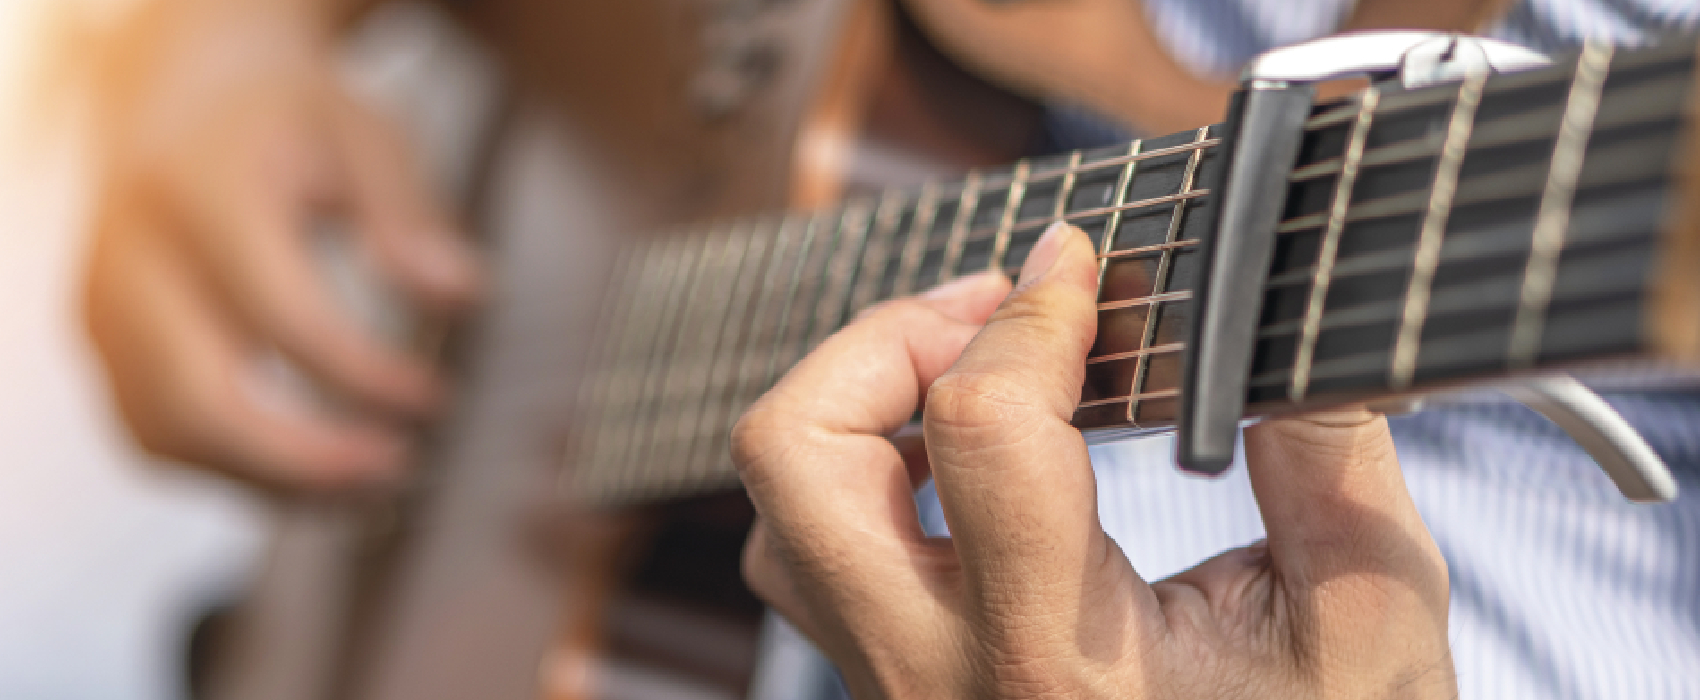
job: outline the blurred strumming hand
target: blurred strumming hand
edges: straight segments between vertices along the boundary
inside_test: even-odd
[[[744,416],[735,433],[734,456],[759,515],[745,549],[745,575],[752,587],[832,657],[858,698],[1454,698],[1456,687],[1447,638],[1448,581],[1444,562],[1409,498],[1383,418],[1360,410],[1266,422],[1246,431],[1247,463],[1269,540],[1224,553],[1168,580],[1147,583],[1100,526],[1092,470],[1081,434],[1069,425],[1095,329],[1096,263],[1089,240],[1076,229],[1057,225],[1032,252],[1015,292],[996,274],[964,278],[924,296],[879,306],[825,342]],[[931,473],[954,537],[944,541],[923,536],[912,490]],[[885,438],[905,423],[925,397],[925,450],[906,453]]]
[[[150,0],[123,33],[101,80],[103,185],[84,292],[87,320],[125,422],[146,450],[275,486],[316,491],[368,485],[396,478],[408,457],[408,425],[438,409],[444,391],[428,363],[355,321],[331,294],[312,256],[314,228],[328,216],[350,221],[358,247],[391,285],[422,314],[452,313],[478,297],[478,263],[425,185],[398,133],[345,89],[333,68],[331,6],[318,0]],[[279,354],[289,360],[343,407],[333,412],[327,402],[280,402],[256,380],[258,365]]]

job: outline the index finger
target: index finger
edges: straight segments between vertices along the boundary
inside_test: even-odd
[[[733,432],[734,460],[754,504],[783,545],[820,551],[845,546],[845,556],[861,557],[878,548],[879,542],[921,538],[906,469],[896,449],[884,438],[911,418],[923,389],[949,366],[1008,288],[999,275],[982,275],[963,279],[928,298],[899,301],[876,309],[827,339],[744,414]]]
[[[1070,421],[1081,392],[1085,364],[1096,330],[1097,265],[1091,242],[1078,228],[1059,224],[1048,230],[1029,256],[1018,287],[948,373],[935,382],[928,398],[925,431],[935,483],[973,596],[982,597],[982,604],[1020,600],[1028,611],[1072,612],[1084,594],[1082,577],[1109,570],[1101,566],[1119,558],[1098,520],[1094,479],[1084,439]],[[1132,570],[1120,568],[1113,580],[1120,584]]]

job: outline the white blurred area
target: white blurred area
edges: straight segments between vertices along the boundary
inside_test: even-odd
[[[120,8],[117,0],[0,0],[0,697],[6,700],[161,699],[185,697],[183,649],[197,615],[239,589],[261,554],[265,522],[259,507],[231,486],[166,465],[152,464],[122,439],[75,311],[91,179],[75,82],[65,64],[87,53],[73,27]]]

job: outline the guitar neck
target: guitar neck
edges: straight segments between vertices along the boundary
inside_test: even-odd
[[[1694,244],[1672,234],[1670,198],[1693,80],[1694,47],[1684,45],[1615,54],[1597,46],[1550,68],[1413,90],[1374,88],[1314,111],[1288,185],[1288,201],[1265,294],[1247,402],[1250,415],[1266,415],[1424,390],[1589,360],[1644,356],[1672,348],[1652,321],[1671,285],[1647,282],[1678,262],[1677,278],[1693,277]],[[610,292],[600,370],[586,388],[572,486],[575,496],[603,504],[669,498],[735,485],[725,439],[738,414],[799,358],[865,307],[982,270],[1016,271],[1045,228],[1061,218],[1084,229],[1099,247],[1099,325],[1074,423],[1095,441],[1166,429],[1174,422],[1200,241],[1210,223],[1219,134],[1205,127],[1160,138],[1022,161],[1010,167],[847,202],[829,210],[725,223],[627,250]]]

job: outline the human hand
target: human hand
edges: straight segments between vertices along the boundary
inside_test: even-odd
[[[745,576],[752,588],[809,636],[838,666],[858,698],[1453,698],[1456,692],[1447,636],[1448,583],[1445,565],[1409,498],[1383,418],[1361,410],[1266,422],[1245,431],[1247,465],[1268,534],[1267,542],[1225,552],[1171,579],[1147,584],[1099,524],[1093,475],[1082,436],[1070,425],[1095,327],[1096,271],[1091,243],[1079,230],[1058,226],[1032,252],[1014,293],[999,276],[977,276],[873,310],[821,345],[745,415],[734,433],[734,456],[759,515],[745,548]],[[953,538],[925,538],[911,497],[930,468]],[[925,454],[904,454],[886,438],[908,420],[924,394]]]
[[[374,484],[397,477],[407,458],[410,423],[433,412],[443,392],[427,360],[390,344],[354,319],[329,290],[314,255],[316,229],[328,217],[346,217],[360,250],[420,312],[441,313],[460,309],[477,297],[478,267],[447,216],[427,192],[398,133],[345,90],[334,72],[327,31],[308,3],[211,0],[157,2],[145,36],[102,86],[108,115],[103,128],[104,183],[85,283],[85,319],[106,368],[122,418],[145,449],[275,486],[316,491]],[[301,401],[265,384],[257,368],[279,354],[301,370],[333,401]]]

